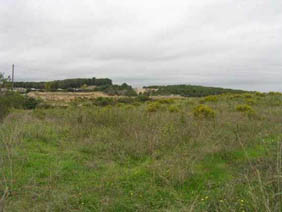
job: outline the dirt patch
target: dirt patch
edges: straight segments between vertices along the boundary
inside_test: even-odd
[[[44,100],[45,101],[57,101],[70,102],[78,98],[93,99],[93,98],[102,97],[110,97],[110,96],[102,92],[30,92],[29,91],[28,96],[31,97]]]

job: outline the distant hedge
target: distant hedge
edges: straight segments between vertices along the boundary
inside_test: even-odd
[[[50,84],[50,88],[53,89],[58,89],[58,88],[62,89],[77,88],[81,88],[83,85],[92,86],[112,85],[112,80],[107,78],[96,79],[95,77],[91,78],[76,78],[72,79],[58,80],[46,82],[15,82],[14,85],[16,87],[20,87],[29,89],[33,88],[38,89],[45,89],[46,85],[46,84]]]
[[[201,97],[205,96],[216,95],[226,93],[242,93],[246,92],[242,90],[228,89],[213,87],[196,86],[192,85],[170,85],[166,86],[149,86],[144,88],[148,88],[153,90],[147,92],[151,95],[166,95],[164,96],[171,95],[178,95],[186,97]]]

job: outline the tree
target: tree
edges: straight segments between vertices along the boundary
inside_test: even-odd
[[[57,89],[56,86],[57,88],[56,83],[52,82],[46,82],[45,85],[45,89],[48,91],[53,91]]]
[[[0,87],[1,89],[4,84],[4,79],[5,81],[4,76],[1,72],[0,75]]]
[[[0,88],[11,88],[12,84],[11,86],[11,80],[9,75],[8,78],[5,78],[4,74],[2,73],[0,73]]]

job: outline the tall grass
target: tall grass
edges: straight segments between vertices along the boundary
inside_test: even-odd
[[[258,116],[251,118],[236,110],[236,106],[245,103],[245,96],[231,98],[227,95],[219,96],[216,102],[207,100],[206,104],[217,114],[213,119],[193,117],[193,109],[202,102],[199,98],[172,101],[178,108],[172,113],[170,109],[171,105],[159,100],[153,113],[147,110],[153,103],[134,104],[129,107],[121,105],[109,105],[104,107],[92,105],[82,106],[70,106],[66,108],[37,109],[29,111],[13,111],[0,126],[0,192],[5,200],[5,210],[10,211],[280,211],[282,203],[281,199],[282,105],[277,104],[282,100],[280,95],[257,96],[253,94],[248,98],[256,98],[256,103],[252,107]]]

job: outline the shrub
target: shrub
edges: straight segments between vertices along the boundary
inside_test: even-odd
[[[103,106],[112,105],[114,104],[114,100],[111,98],[101,97],[99,97],[93,100],[93,104],[97,106]]]
[[[215,118],[215,111],[213,109],[206,105],[199,105],[194,108],[193,113],[194,117],[199,118]]]
[[[34,98],[30,97],[25,97],[23,103],[23,108],[26,109],[35,109],[36,107],[40,102],[40,101]]]
[[[173,113],[176,112],[180,112],[180,108],[176,105],[170,105],[168,109],[169,111],[169,112]]]
[[[126,110],[133,110],[135,107],[132,105],[125,105],[123,108]]]
[[[257,92],[255,92],[255,95],[261,97],[265,97],[267,95],[265,93]]]
[[[0,101],[0,120],[2,120],[9,112],[9,107],[7,105],[3,104],[2,105]]]
[[[230,99],[238,99],[242,97],[242,95],[238,94],[233,94],[235,95],[230,95]]]
[[[142,102],[150,101],[152,99],[147,95],[138,95],[136,98],[137,101]]]
[[[136,100],[133,98],[128,97],[124,97],[122,98],[118,98],[117,101],[118,103],[131,104]]]
[[[243,94],[243,97],[248,98],[252,98],[253,97],[252,94],[248,93]]]
[[[28,97],[25,97],[17,93],[11,92],[7,92],[5,93],[0,94],[0,119],[2,119],[7,115],[11,108],[22,109],[30,109],[29,106],[34,106],[34,104],[32,104],[32,102],[34,103],[36,100],[32,98],[32,99]]]
[[[247,99],[246,103],[249,105],[255,105],[256,103],[256,101],[252,99]]]
[[[268,95],[273,96],[279,95],[278,96],[282,94],[279,92],[269,92]]]
[[[158,102],[155,102],[148,104],[146,108],[146,111],[149,112],[155,112],[159,110],[161,108],[159,103]]]
[[[236,110],[245,114],[250,118],[252,118],[257,117],[255,111],[251,106],[247,105],[238,105],[236,108]]]
[[[218,101],[218,97],[214,96],[208,96],[203,99],[207,102],[217,102]]]
[[[175,102],[174,99],[170,98],[164,98],[156,100],[161,104],[173,104]]]
[[[254,112],[254,110],[251,106],[247,105],[238,105],[236,108],[237,111],[242,112]]]

